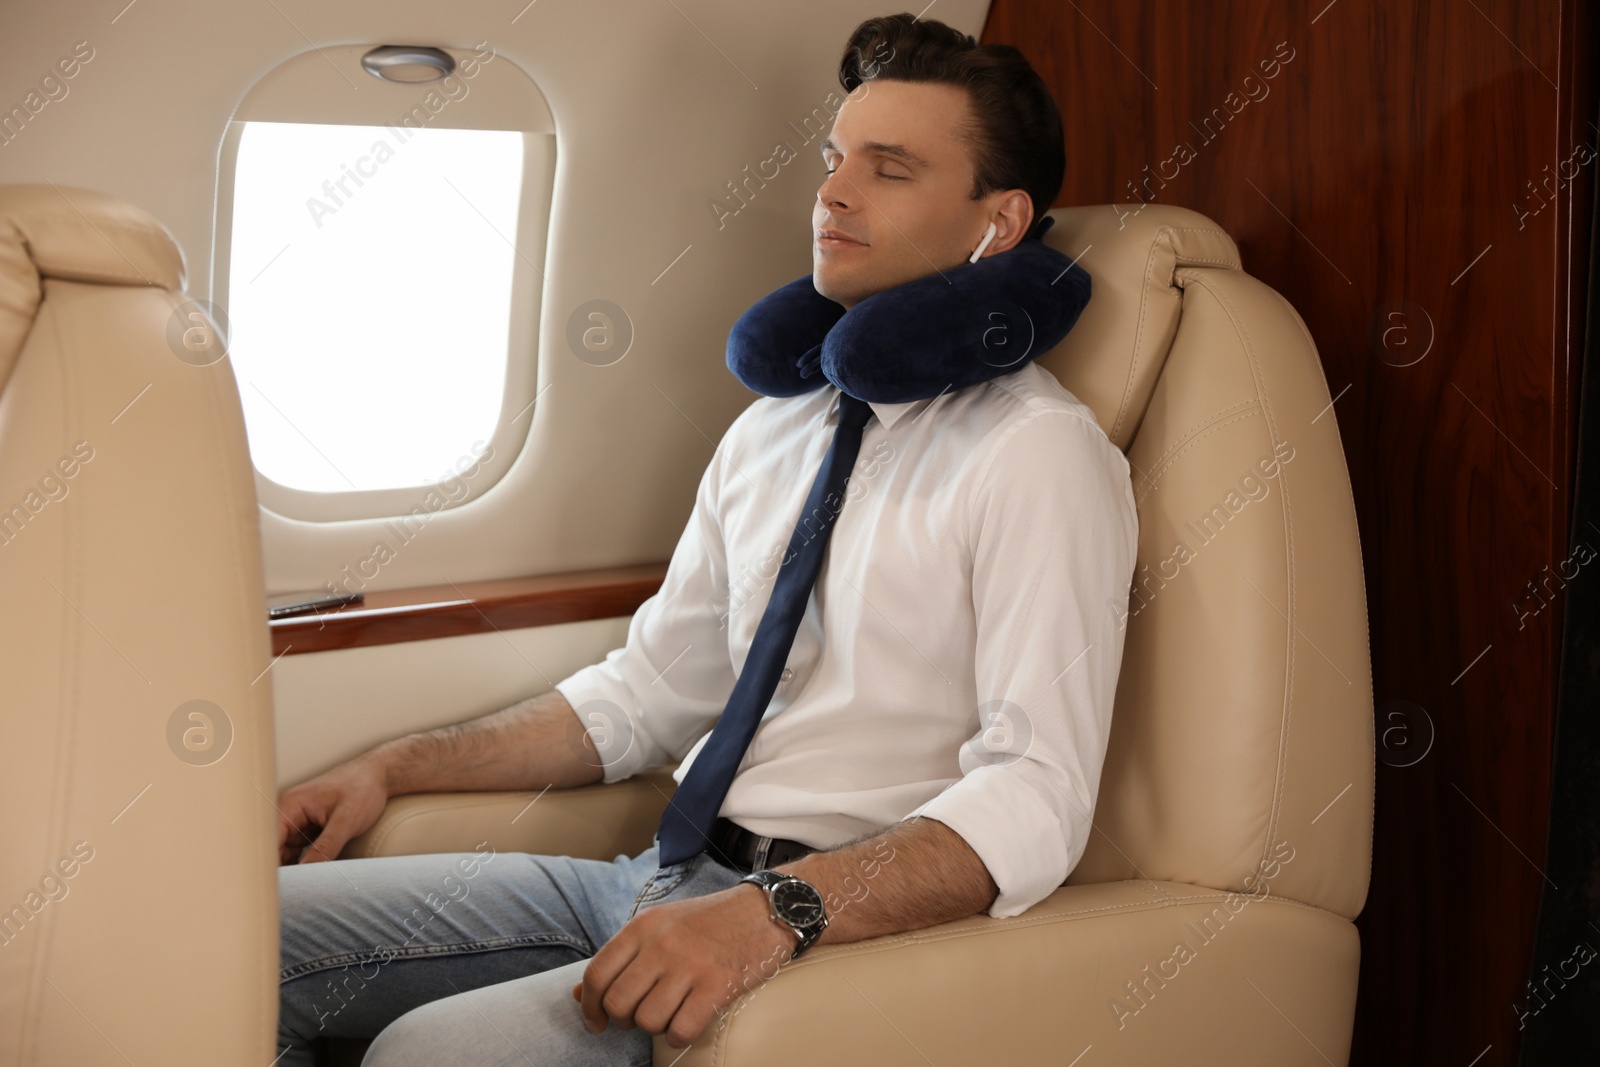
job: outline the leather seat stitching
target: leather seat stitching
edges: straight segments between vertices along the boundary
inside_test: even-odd
[[[1266,862],[1281,821],[1292,717],[1296,644],[1295,639],[1295,567],[1291,501],[1287,477],[1280,464],[1279,485],[1285,529],[1286,575],[1286,602],[1284,612],[1290,631],[1286,636],[1285,688],[1282,704],[1279,748],[1274,795],[1269,816],[1267,832],[1262,842],[1261,859]],[[1197,276],[1194,281],[1214,297],[1224,310],[1238,335],[1255,383],[1271,441],[1281,440],[1263,379],[1263,374],[1254,342],[1235,305],[1221,288]]]
[[[1241,407],[1257,403],[1258,398],[1251,397],[1205,416],[1177,435],[1167,452],[1161,454],[1153,461],[1152,468],[1159,469],[1167,458],[1188,440],[1189,435],[1208,425],[1214,420],[1230,413]]]
[[[1154,488],[1159,478],[1169,472],[1179,458],[1191,450],[1207,437],[1227,426],[1244,419],[1254,417],[1262,413],[1258,409],[1242,413],[1224,421],[1217,423],[1187,443],[1182,450],[1172,456],[1166,465],[1157,469],[1146,478],[1144,491],[1136,496],[1136,504],[1141,502]]]
[[[1139,365],[1140,345],[1149,304],[1152,285],[1153,266],[1157,250],[1169,232],[1164,228],[1152,243],[1147,259],[1144,281],[1140,293],[1140,311],[1128,373],[1125,380],[1124,392],[1110,436],[1114,439],[1122,427],[1130,400]]]

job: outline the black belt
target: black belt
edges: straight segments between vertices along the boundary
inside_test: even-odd
[[[817,850],[797,841],[758,835],[723,817],[717,817],[711,830],[707,853],[725,867],[746,873],[759,869],[766,869],[795,860]]]

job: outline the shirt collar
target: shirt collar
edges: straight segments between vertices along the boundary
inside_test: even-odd
[[[900,417],[912,409],[920,410],[929,405],[934,398],[927,398],[907,402],[895,403],[868,402],[878,420],[886,429],[891,428]],[[830,418],[836,418],[839,405],[840,390],[834,388],[828,414]]]

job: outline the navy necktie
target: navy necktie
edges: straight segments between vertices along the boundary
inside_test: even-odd
[[[737,770],[772,697],[812,591],[835,520],[844,503],[844,488],[859,451],[864,427],[872,412],[868,403],[840,391],[837,428],[831,445],[821,464],[775,580],[772,595],[755,632],[745,663],[725,708],[666,809],[658,832],[659,864],[668,865],[692,858],[706,848],[710,831]]]

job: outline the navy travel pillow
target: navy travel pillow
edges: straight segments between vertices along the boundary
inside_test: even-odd
[[[1090,276],[1066,255],[1031,236],[1004,252],[913,280],[872,295],[848,310],[817,292],[810,274],[784,285],[752,305],[729,331],[726,365],[752,392],[775,397],[796,396],[830,382],[853,397],[867,402],[898,403],[935,396],[1010,373],[1054,348],[1067,335],[1091,296]],[[1047,216],[1035,232],[1041,236],[1054,220]]]

